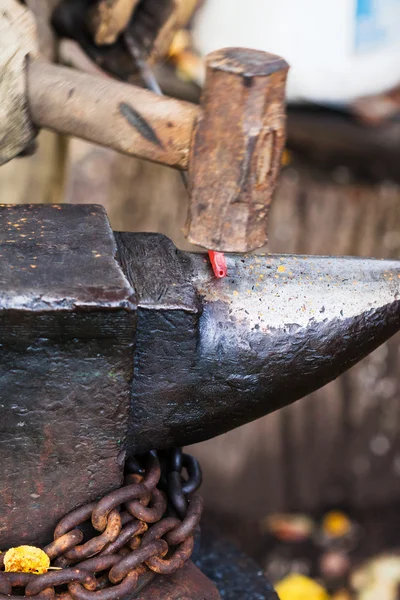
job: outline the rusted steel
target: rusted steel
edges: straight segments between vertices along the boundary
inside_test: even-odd
[[[55,541],[62,538],[70,532],[70,530],[76,531],[74,528],[81,524],[88,519],[89,519],[93,511],[97,504],[93,502],[86,505],[80,507],[70,513],[63,518],[57,525],[54,532]]]
[[[165,511],[167,504],[166,498],[162,491],[155,489],[154,488],[151,507],[144,506],[137,500],[126,503],[126,507],[132,516],[138,519],[151,523],[159,521]]]
[[[143,476],[136,473],[130,473],[125,476],[124,484],[128,485],[135,484],[139,484],[143,482]],[[147,506],[150,502],[151,498],[151,491],[148,491],[147,494],[142,495],[140,500],[143,506]],[[126,511],[121,514],[121,517],[123,520],[127,518],[130,520],[132,516]],[[128,463],[130,464],[126,464],[126,468],[131,468],[128,466],[133,463]],[[154,485],[153,488],[149,488],[149,490],[154,489]]]
[[[37,600],[51,600],[56,597],[55,596],[54,588],[47,588],[41,592],[36,595],[35,598]],[[6,595],[0,594],[0,600],[10,600],[10,596]],[[25,600],[29,598],[28,596],[24,596],[18,595],[17,598]]]
[[[39,127],[47,128],[66,135],[76,136],[98,144],[112,148],[120,152],[183,169],[188,168],[189,146],[194,122],[199,112],[199,108],[189,103],[168,98],[161,98],[146,90],[134,86],[104,78],[88,75],[75,70],[53,65],[40,60],[35,60],[30,63],[28,70],[28,87],[29,109],[33,122]]]
[[[143,537],[143,544],[145,545],[155,540],[161,539],[166,534],[176,528],[180,525],[180,521],[175,517],[165,517],[163,520],[155,524],[147,531]]]
[[[1,5],[0,32],[0,104],[1,108],[0,119],[0,166],[19,154],[28,151],[34,144],[36,132],[29,114],[26,92],[26,75],[25,68],[27,55],[38,56],[39,50],[36,35],[36,28],[34,15],[28,8],[13,0],[2,0]]]
[[[179,472],[175,471],[171,471],[168,475],[168,483],[167,481],[168,489],[168,494],[172,504],[179,517],[183,518],[187,511],[187,500],[183,492],[181,478]]]
[[[193,493],[197,489],[201,486],[202,480],[202,472],[198,460],[194,457],[188,454],[183,454],[182,466],[186,469],[189,478],[182,483],[182,490],[185,495]]]
[[[101,509],[97,514],[101,514],[105,507],[113,506],[121,496],[120,490],[111,491],[104,499],[81,508],[64,517],[55,530],[55,541],[47,547],[55,560],[53,564],[65,568],[40,575],[0,572],[0,600],[12,595],[12,587],[25,587],[25,598],[35,598],[41,600],[49,600],[57,594],[58,600],[118,600],[134,592],[138,593],[153,577],[148,572],[168,574],[173,573],[188,561],[193,550],[193,514],[197,518],[202,508],[202,502],[196,492],[189,500],[190,512],[182,523],[179,519],[163,516],[166,510],[173,511],[173,506],[167,506],[164,496],[157,486],[161,477],[161,469],[157,454],[153,452],[147,458],[138,469],[142,474],[128,474],[125,478],[126,483],[123,489],[128,490],[127,505],[136,500],[140,504],[140,498],[144,488],[146,494],[150,494],[149,508],[157,506],[158,523],[152,527],[152,536],[145,538],[149,524],[154,521],[155,512],[140,514],[138,518],[130,516],[131,520],[120,533],[123,510],[122,502],[106,512],[106,527],[102,534],[91,539],[80,545],[82,537],[76,527],[81,526],[87,531],[93,514],[100,505]],[[165,533],[177,531],[177,543],[169,544],[163,537]],[[58,587],[68,585],[68,594],[58,594]],[[71,561],[80,563],[72,567],[68,567]],[[158,505],[161,500],[163,509],[162,514]],[[182,471],[183,459],[178,462]],[[136,543],[135,547],[130,546],[133,539]],[[183,457],[180,449],[176,454]],[[140,481],[132,485],[129,481]],[[73,540],[76,545],[71,549]]]
[[[10,582],[7,578],[4,573],[0,572],[0,594],[6,595],[10,595],[12,591],[12,586]]]
[[[161,471],[159,459],[156,453],[150,451],[146,466],[146,471],[144,475],[142,483],[148,490],[153,490],[159,482],[161,475]]]
[[[147,494],[148,491],[143,484],[132,484],[119,489],[107,496],[98,503],[93,512],[91,520],[93,527],[99,531],[103,531],[106,527],[108,516],[113,509],[121,504],[129,501],[134,498],[140,498],[142,494]]]
[[[110,569],[120,561],[120,554],[114,555],[105,555],[107,556],[100,555],[86,560],[79,564],[80,568],[98,573]]]
[[[129,542],[129,548],[132,550],[136,550],[140,547],[141,541],[141,540],[139,536],[134,536]],[[121,552],[121,556],[126,556],[128,553],[127,549],[125,548],[123,548]]]
[[[100,555],[103,556],[112,554],[116,553],[124,546],[133,538],[140,541],[139,536],[143,535],[148,529],[148,526],[146,522],[137,520],[132,520],[132,522],[125,526],[120,533],[118,537],[114,542],[110,543],[101,551]]]
[[[82,545],[77,546],[64,554],[68,560],[76,561],[90,557],[102,551],[107,544],[116,540],[121,530],[121,520],[119,512],[114,508],[108,515],[107,520],[107,526],[102,534],[93,538]]]
[[[201,573],[193,564],[189,562],[181,569],[170,576],[166,577],[159,575],[155,577],[151,585],[142,590],[140,596],[140,600],[180,600],[184,599],[197,600],[219,600],[220,596],[214,584]]]
[[[190,536],[182,542],[169,558],[162,558],[162,556],[154,555],[145,561],[147,566],[157,573],[167,575],[173,573],[181,568],[188,560],[193,552],[194,544],[194,537]]]
[[[8,572],[3,574],[7,579],[10,583],[12,587],[23,587],[27,586],[30,582],[38,577],[38,576],[32,573],[26,573]]]
[[[113,566],[109,573],[109,578],[112,583],[118,583],[124,579],[130,571],[136,568],[144,562],[147,563],[150,558],[156,555],[166,556],[168,549],[168,545],[165,540],[159,540],[152,541],[136,550],[132,551],[128,556],[122,558],[117,565]]]
[[[64,569],[60,571],[55,571],[44,573],[40,578],[32,579],[26,587],[25,592],[27,596],[34,596],[48,588],[60,585],[67,584],[74,582],[79,582],[87,589],[93,591],[96,589],[96,579],[92,573],[91,575],[88,571],[77,568],[73,568],[69,569]]]
[[[80,583],[71,583],[67,586],[70,594],[74,600],[119,600],[131,596],[136,587],[138,582],[138,573],[134,570],[127,574],[127,575],[123,581],[117,585],[93,592],[85,589]]]
[[[186,517],[188,506],[186,496],[190,494],[200,487],[201,483],[201,470],[197,460],[189,455],[182,453],[182,449],[178,447],[169,450],[166,458],[168,462],[168,478],[165,484],[167,487],[169,500],[180,518]],[[184,480],[181,475],[183,467],[188,472],[188,479]],[[192,503],[195,498],[193,496]]]
[[[83,539],[83,532],[77,529],[75,529],[67,533],[56,539],[45,547],[44,550],[51,560],[52,560],[65,553],[72,548],[78,545]]]
[[[263,246],[267,241],[266,231],[268,210],[278,177],[285,140],[285,83],[289,66],[280,56],[237,48],[216,51],[207,57],[206,81],[202,96],[202,113],[195,129],[189,164],[190,200],[188,235],[189,241],[214,250],[243,252]]]
[[[176,545],[181,543],[188,537],[193,535],[200,522],[201,517],[203,510],[203,498],[198,494],[194,494],[190,502],[186,516],[180,525],[169,532],[165,539],[171,545]]]

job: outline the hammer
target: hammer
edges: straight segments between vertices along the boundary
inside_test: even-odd
[[[120,152],[189,171],[189,211],[186,235],[190,242],[216,251],[239,252],[251,251],[266,244],[268,210],[278,176],[285,139],[285,121],[284,98],[288,64],[278,56],[260,51],[237,48],[228,48],[211,53],[206,59],[206,78],[200,106],[166,97],[159,97],[150,91],[131,85],[82,73],[75,70],[54,65],[37,58],[29,61],[27,73],[27,97],[29,113],[35,125],[112,148]]]

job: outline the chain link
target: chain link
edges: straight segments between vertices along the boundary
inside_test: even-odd
[[[203,508],[203,500],[196,492],[201,483],[201,471],[197,460],[177,448],[164,453],[150,452],[143,460],[133,459],[128,462],[129,468],[135,471],[126,474],[123,487],[108,494],[98,502],[85,505],[71,512],[59,522],[54,532],[54,541],[44,548],[50,559],[52,566],[60,569],[40,575],[0,571],[0,600],[10,600],[14,588],[25,588],[25,595],[17,598],[40,600],[119,600],[127,595],[132,597],[150,581],[153,573],[170,574],[181,568],[190,558],[194,545],[194,535],[199,524]],[[89,525],[99,534],[89,539],[85,535]],[[183,469],[187,474],[186,480],[182,475]]]

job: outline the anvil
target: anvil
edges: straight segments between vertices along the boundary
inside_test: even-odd
[[[70,510],[121,485],[125,457],[150,450],[191,444],[220,434],[294,402],[340,375],[400,329],[400,262],[371,259],[260,254],[227,256],[228,277],[217,281],[204,254],[180,252],[164,235],[112,232],[103,208],[93,205],[1,205],[0,210],[0,498],[0,547],[32,542],[46,544],[57,521]]]

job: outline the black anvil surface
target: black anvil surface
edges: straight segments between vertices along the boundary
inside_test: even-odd
[[[166,237],[154,234],[112,233],[103,208],[92,205],[1,205],[0,210],[0,522],[0,547],[32,542],[49,542],[55,523],[70,510],[121,485],[125,457],[153,449],[191,444],[222,433],[295,401],[337,377],[400,329],[400,262],[350,258],[261,255],[228,255],[228,278],[215,280],[206,255],[180,252]]]

